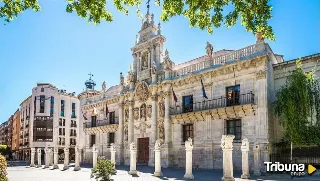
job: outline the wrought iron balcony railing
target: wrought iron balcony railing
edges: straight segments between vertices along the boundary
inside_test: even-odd
[[[206,100],[198,102],[193,103],[183,107],[179,106],[176,106],[176,108],[171,108],[170,111],[170,115],[174,115],[186,113],[191,112],[203,111],[213,109],[221,108],[225,107],[241,105],[250,104],[254,104],[254,94],[252,92],[244,94],[240,94],[239,96],[227,97],[223,97],[217,98],[210,100]]]
[[[118,124],[118,120],[117,119],[113,119],[115,120],[110,122],[110,120],[109,119],[105,119],[103,120],[98,120],[94,122],[90,122],[84,123],[84,128],[87,128],[96,127],[109,125]]]

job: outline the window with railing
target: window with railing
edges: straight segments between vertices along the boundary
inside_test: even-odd
[[[50,101],[50,114],[53,114],[54,112],[54,98],[55,97],[51,96]]]
[[[115,112],[110,112],[109,115],[109,124],[115,124]]]
[[[75,120],[71,120],[71,125],[69,126],[74,127],[75,127],[76,129],[77,125]]]
[[[226,88],[227,100],[227,106],[239,105],[240,103],[240,85],[235,85],[237,86],[231,86]]]
[[[77,130],[71,129],[70,132],[70,136],[75,136],[76,137],[77,136],[76,131]]]
[[[76,139],[72,138],[70,138],[70,145],[75,146],[76,144]]]
[[[233,135],[235,136],[234,140],[241,140],[242,129],[241,120],[242,119],[234,119],[230,120],[226,120],[225,127],[225,134],[229,135]]]
[[[90,147],[92,147],[95,143],[96,139],[96,135],[91,135],[90,140]]]
[[[97,125],[97,116],[91,116],[91,127],[96,127]]]
[[[44,113],[45,107],[45,97],[46,96],[42,95],[40,97],[40,113]]]
[[[115,138],[115,134],[113,133],[109,133],[109,138],[108,143],[109,147],[111,143],[114,143]]]
[[[65,145],[65,138],[59,138],[59,140],[58,144],[61,145]]]
[[[59,135],[61,136],[65,136],[65,128],[59,128]]]
[[[65,119],[59,118],[59,126],[65,126]]]
[[[183,142],[187,141],[189,137],[190,138],[193,138],[194,133],[193,135],[194,130],[193,125],[194,124],[185,124],[187,125],[182,125],[183,133]]]
[[[194,111],[193,110],[193,95],[189,95],[187,96],[183,96],[183,112],[185,113]]]
[[[36,113],[36,95],[34,98],[34,116]]]
[[[72,111],[71,118],[76,118],[75,111],[76,104],[74,103],[72,103]]]
[[[65,101],[63,100],[61,100],[61,105],[60,116],[64,117],[65,103]]]

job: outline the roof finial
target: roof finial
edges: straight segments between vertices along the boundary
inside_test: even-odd
[[[150,0],[147,0],[147,4],[146,2],[147,6],[147,14],[149,14],[149,9],[150,5],[148,4],[150,4]]]

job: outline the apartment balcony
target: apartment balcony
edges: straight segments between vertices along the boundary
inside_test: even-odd
[[[98,120],[95,122],[88,122],[84,123],[84,128],[85,133],[91,135],[93,134],[108,133],[116,132],[118,128],[118,121],[114,120],[115,121],[111,120],[111,121],[104,119],[106,120]]]
[[[193,103],[183,107],[179,106],[170,109],[170,117],[174,125],[175,124],[183,124],[196,122],[205,120],[206,115],[210,115],[213,119],[217,119],[232,118],[241,117],[246,115],[250,115],[255,113],[256,107],[253,92],[247,93],[238,95],[240,96],[230,98],[226,97],[221,97],[210,100],[206,100],[198,102]]]
[[[24,146],[28,146],[29,142],[25,142],[24,145]]]

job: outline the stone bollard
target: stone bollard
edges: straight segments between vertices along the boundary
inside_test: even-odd
[[[37,149],[38,163],[38,167],[39,167],[43,166],[41,164],[41,148],[39,148]]]
[[[50,155],[50,151],[48,147],[45,147],[45,164],[44,168],[49,168]]]
[[[133,141],[130,145],[130,169],[129,174],[137,174],[136,167],[136,156],[137,150]]]
[[[54,162],[53,169],[59,169],[58,162],[58,148],[54,148]]]
[[[49,162],[49,166],[53,166],[53,150],[51,147],[49,150],[49,158],[50,156]]]
[[[115,169],[116,162],[115,158],[116,160],[116,154],[115,156],[116,150],[116,148],[114,143],[111,143],[110,146],[111,157],[111,161],[114,165],[113,169],[114,167]]]
[[[98,152],[95,145],[92,146],[93,158],[93,168],[95,168],[97,164],[98,154]]]
[[[249,169],[249,159],[248,155],[249,151],[249,142],[247,138],[244,138],[242,141],[241,149],[242,153],[242,173],[241,178],[244,179],[248,179],[250,178]]]
[[[35,167],[34,160],[35,162],[35,153],[36,151],[34,147],[32,147],[31,150],[31,162],[30,167]]]
[[[252,173],[256,176],[261,176],[260,167],[261,166],[260,159],[260,147],[258,143],[255,143],[254,146],[253,150],[254,152],[254,173]]]
[[[221,144],[222,149],[223,153],[223,176],[222,181],[233,181],[235,180],[233,176],[233,163],[232,158],[233,144],[232,144],[235,137],[234,135],[222,135]]]
[[[75,164],[74,171],[79,171],[81,169],[80,166],[80,150],[78,146],[76,146],[75,151]]]
[[[69,149],[70,148],[66,147],[64,149],[64,165],[63,170],[65,170],[69,169]]]
[[[154,176],[162,176],[161,167],[161,142],[158,138],[158,140],[156,140],[154,148],[155,156],[155,169]]]
[[[186,160],[186,172],[184,176],[185,179],[194,179],[194,177],[192,173],[192,154],[193,146],[192,139],[190,138],[187,139],[189,140],[185,141]]]

